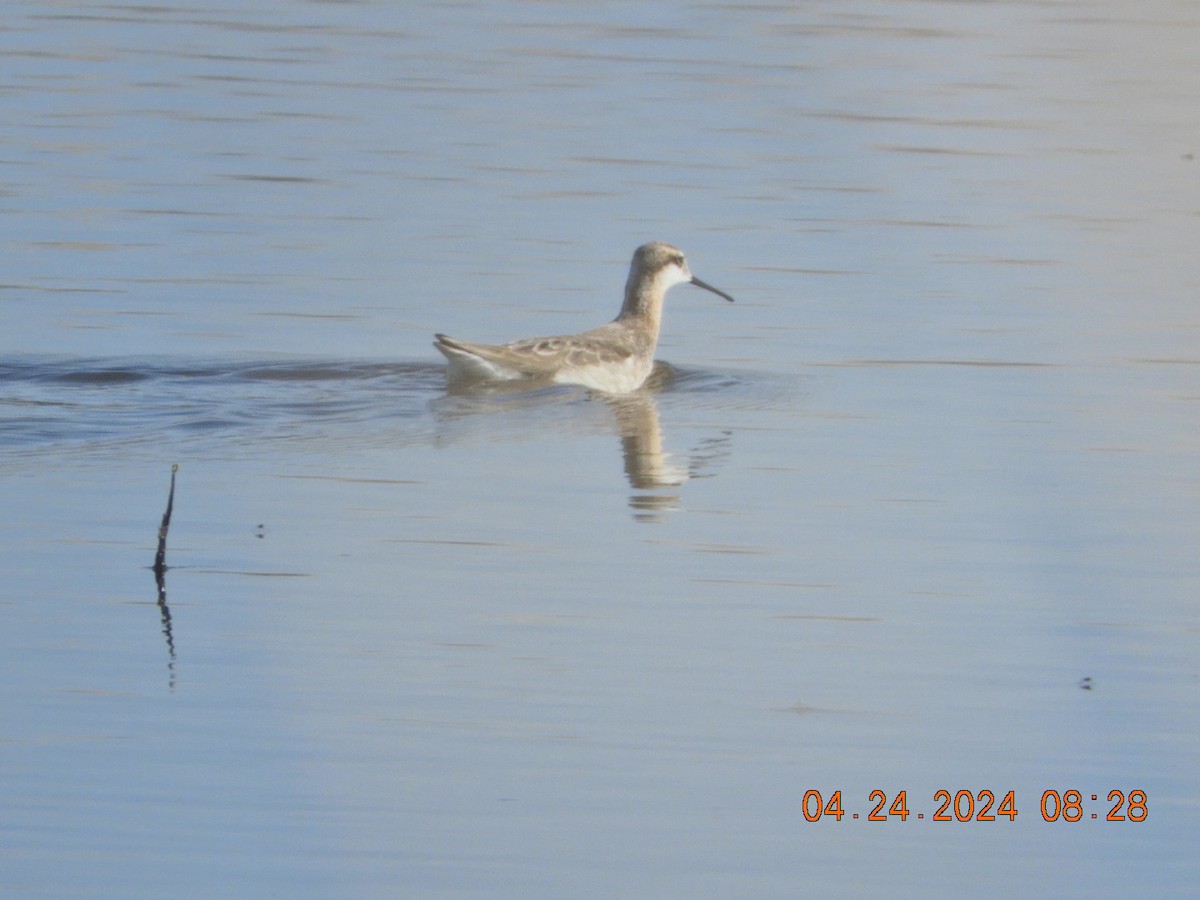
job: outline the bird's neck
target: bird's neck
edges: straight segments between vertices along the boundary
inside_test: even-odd
[[[624,302],[616,321],[648,329],[655,342],[657,339],[661,323],[664,290],[653,280],[641,280],[635,281],[631,279],[626,286]]]

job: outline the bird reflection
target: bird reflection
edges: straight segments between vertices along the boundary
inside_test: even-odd
[[[632,491],[629,502],[636,520],[647,522],[662,521],[665,513],[679,509],[681,502],[680,487],[691,478],[699,476],[705,468],[729,453],[730,433],[725,431],[719,437],[706,440],[683,462],[666,450],[660,417],[654,395],[646,391],[628,395],[604,397],[614,412],[622,449],[625,473]]]
[[[605,398],[614,412],[623,455],[624,470],[631,489],[629,504],[636,518],[643,521],[656,521],[662,519],[662,514],[680,508],[680,494],[677,489],[688,480],[688,470],[666,451],[657,407],[652,397],[644,393]]]
[[[704,441],[680,458],[667,450],[656,397],[679,377],[674,367],[658,361],[645,385],[637,391],[618,395],[595,391],[581,398],[576,388],[565,391],[562,386],[534,380],[491,382],[450,382],[444,397],[434,408],[444,423],[471,419],[482,413],[532,413],[560,403],[565,399],[591,401],[611,411],[612,415],[606,427],[614,429],[620,441],[624,472],[630,488],[629,506],[636,521],[659,522],[670,512],[681,508],[681,486],[690,479],[713,474],[707,472],[730,454],[731,432],[725,431]],[[581,415],[573,423],[576,428],[591,432],[597,425],[595,416]]]

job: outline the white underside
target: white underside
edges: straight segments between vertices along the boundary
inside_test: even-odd
[[[557,383],[579,385],[607,393],[616,394],[628,393],[637,389],[644,383],[652,368],[653,362],[630,357],[619,363],[586,367],[563,369],[556,373],[552,379]]]
[[[578,385],[602,392],[616,394],[628,393],[640,387],[649,375],[653,365],[652,361],[629,358],[619,363],[593,366],[562,368],[549,378],[553,383]],[[443,346],[439,347],[449,360],[448,375],[452,381],[510,381],[528,379],[527,375],[470,353]]]

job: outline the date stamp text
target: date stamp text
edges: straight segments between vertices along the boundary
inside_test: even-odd
[[[936,790],[928,807],[910,806],[908,792],[903,789],[891,794],[879,789],[871,791],[861,810],[850,809],[839,788],[825,793],[811,788],[804,794],[802,809],[804,819],[809,822],[855,820],[874,822],[921,820],[928,819],[934,822],[1015,822],[1020,812],[1015,790],[1010,790],[999,796],[990,789]],[[1026,814],[1039,815],[1046,822],[1077,822],[1085,820],[1101,820],[1109,822],[1144,822],[1149,814],[1147,794],[1144,790],[1109,790],[1103,801],[1098,793],[1088,793],[1072,788],[1067,790],[1048,789],[1043,792],[1036,812]]]

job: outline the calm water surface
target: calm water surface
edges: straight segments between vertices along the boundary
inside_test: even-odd
[[[15,3],[0,30],[0,500],[0,789],[0,886],[7,897],[612,897],[981,896],[1192,896],[1200,873],[1199,676],[1200,212],[1200,15],[1191,2],[863,2],[801,4],[249,3],[226,6]],[[575,389],[447,393],[432,331],[489,341],[583,329],[612,318],[633,247],[652,238],[682,245],[698,275],[739,298],[732,307],[687,286],[672,291],[654,384],[618,400]],[[1014,792],[1016,820],[934,822],[938,790],[997,796]],[[163,585],[150,570],[173,463],[180,467]],[[1043,792],[1081,793],[1080,821],[1044,821]],[[1106,821],[1112,790],[1147,796],[1145,821]],[[906,795],[909,817],[868,823],[873,790]],[[805,821],[807,791],[841,795],[845,817]]]

